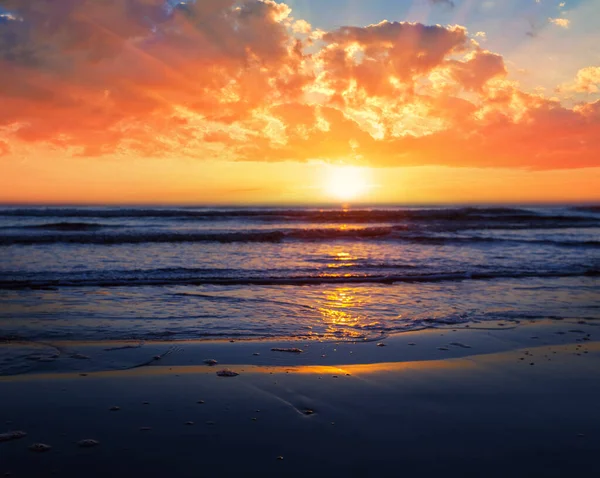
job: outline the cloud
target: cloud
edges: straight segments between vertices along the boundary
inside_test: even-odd
[[[598,166],[600,154],[600,105],[592,102],[570,109],[553,100],[523,91],[509,79],[503,56],[482,48],[464,27],[388,21],[363,27],[348,26],[329,31],[314,30],[308,22],[295,18],[287,5],[269,0],[206,0],[165,7],[163,0],[64,0],[59,3],[49,0],[2,0],[1,5],[9,12],[0,23],[0,149],[6,155],[20,145],[37,145],[63,150],[65,154],[84,156],[216,158],[241,161],[359,160],[376,166],[433,165],[546,169]],[[595,70],[582,71],[576,88],[594,93]]]
[[[565,18],[548,18],[548,21],[553,24],[562,28],[568,29],[570,25],[570,20],[569,20]]]
[[[600,92],[600,67],[588,67],[581,69],[577,73],[574,82],[560,87],[559,90],[583,93],[596,93]]]
[[[312,28],[310,24],[304,20],[301,19],[296,21],[292,24],[292,28],[293,32],[298,33],[310,34],[312,30]]]

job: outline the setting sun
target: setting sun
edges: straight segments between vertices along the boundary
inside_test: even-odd
[[[331,167],[328,171],[325,187],[326,193],[332,197],[343,200],[357,199],[366,194],[371,187],[370,180],[370,171],[366,168],[350,166],[344,166],[340,167]]]

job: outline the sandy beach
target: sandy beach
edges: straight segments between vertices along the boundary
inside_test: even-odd
[[[23,431],[26,436],[0,442],[0,472],[6,476],[142,476],[147,477],[182,476],[481,476],[564,477],[589,476],[597,463],[600,420],[600,345],[594,325],[555,321],[534,323],[507,330],[498,323],[481,329],[436,329],[384,337],[380,342],[344,343],[310,341],[276,342],[261,341],[124,344],[106,351],[100,343],[72,343],[69,348],[88,358],[76,360],[63,351],[64,361],[39,362],[34,370],[0,378],[2,432]],[[38,442],[52,447],[42,452],[29,449]],[[216,372],[229,369],[240,375],[222,378]],[[271,349],[299,348],[302,352],[275,351]],[[204,363],[208,358],[219,361],[214,367]]]

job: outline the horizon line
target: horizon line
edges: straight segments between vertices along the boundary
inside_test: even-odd
[[[257,208],[280,207],[311,207],[315,208],[324,207],[330,208],[335,207],[347,208],[354,207],[417,207],[480,206],[490,206],[494,207],[511,206],[534,206],[538,207],[567,206],[589,206],[600,205],[600,198],[591,200],[539,201],[478,201],[416,202],[412,203],[406,202],[325,202],[316,203],[302,202],[230,203],[173,202],[4,202],[0,201],[0,207],[130,207],[134,208],[147,207],[175,207],[198,208]]]

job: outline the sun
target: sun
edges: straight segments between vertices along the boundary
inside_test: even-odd
[[[370,188],[370,171],[368,168],[352,166],[329,166],[325,183],[325,190],[328,196],[341,200],[346,201],[359,198],[367,193]]]

